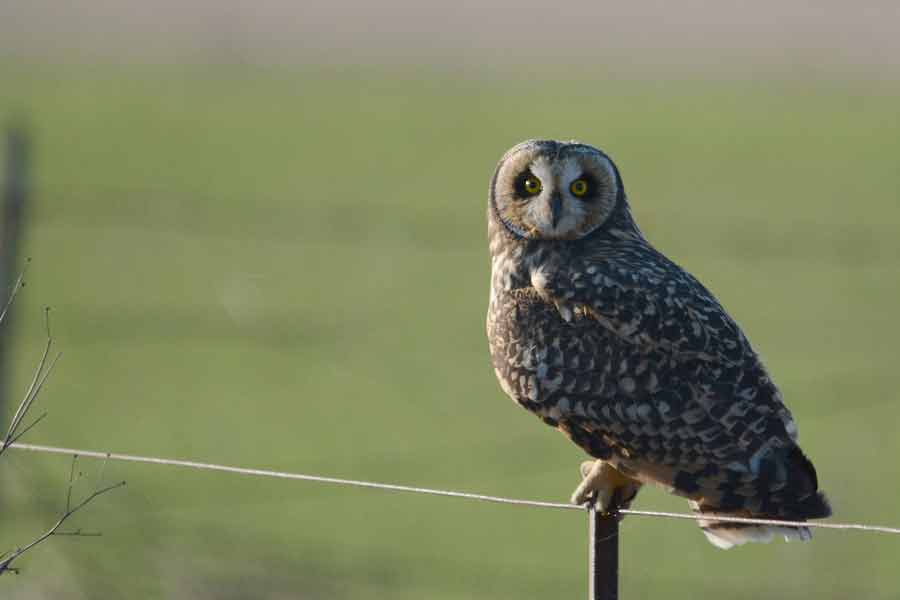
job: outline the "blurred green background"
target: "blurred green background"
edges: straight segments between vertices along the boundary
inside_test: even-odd
[[[900,271],[900,79],[853,75],[786,77],[775,68],[761,73],[640,76],[517,65],[471,68],[429,64],[266,64],[8,58],[0,63],[0,118],[24,117],[34,136],[34,188],[23,255],[32,257],[27,286],[15,305],[13,395],[25,390],[44,340],[41,306],[53,306],[52,331],[64,356],[38,403],[50,414],[26,441],[549,500],[565,500],[576,484],[580,451],[503,396],[490,368],[483,328],[489,272],[484,217],[488,179],[503,150],[527,137],[576,138],[600,146],[617,159],[640,226],[657,246],[706,282],[743,326],[782,387],[839,521],[900,524],[897,414]],[[102,530],[102,538],[53,538],[21,559],[22,575],[0,578],[0,595],[7,598],[573,598],[586,596],[586,519],[582,514],[149,466],[84,460],[76,493],[88,493],[96,478],[128,480],[128,487],[100,498],[73,519],[73,527]],[[714,549],[690,522],[630,517],[623,524],[621,590],[625,597],[899,598],[900,540],[896,536],[820,531],[811,544],[756,545],[726,552]],[[11,451],[0,459],[0,544],[6,549],[25,542],[54,521],[65,499],[68,459]],[[684,511],[685,502],[647,488],[635,508]]]

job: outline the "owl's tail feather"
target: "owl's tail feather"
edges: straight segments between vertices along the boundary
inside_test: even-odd
[[[728,549],[750,542],[768,543],[777,535],[783,536],[786,541],[808,541],[813,537],[809,527],[802,527],[767,525],[752,525],[740,523],[718,521],[713,519],[698,519],[698,524],[709,542],[721,549]],[[777,515],[766,515],[743,512],[737,513],[728,513],[701,506],[696,501],[689,501],[691,508],[699,514],[716,514],[722,516],[735,516],[777,520],[800,521],[827,517],[831,515],[831,509],[827,500],[822,492],[816,492],[794,504],[789,509]]]
[[[709,502],[690,501],[691,509],[700,514],[741,517],[799,522],[828,517],[832,514],[831,508],[824,494],[818,488],[818,481],[815,468],[797,445],[770,454],[760,462],[756,494],[745,495],[734,489],[717,489],[728,493],[717,496],[708,494]],[[798,540],[807,542],[812,536],[810,528],[773,525],[751,525],[742,523],[718,521],[711,519],[698,519],[698,523],[708,540],[717,547],[726,549],[749,542],[770,542],[776,534],[784,537],[786,541]],[[785,473],[777,486],[772,486],[772,480],[763,476],[775,472]]]

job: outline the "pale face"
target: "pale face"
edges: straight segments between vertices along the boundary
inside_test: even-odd
[[[617,177],[609,159],[592,147],[575,143],[529,141],[518,145],[508,152],[498,168],[491,191],[493,204],[500,219],[511,231],[526,239],[569,240],[580,238],[595,230],[605,222],[615,207],[618,191]]]

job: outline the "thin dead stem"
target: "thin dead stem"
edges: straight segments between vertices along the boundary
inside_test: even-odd
[[[8,429],[0,445],[0,456],[4,453],[8,448],[47,416],[46,412],[40,415],[28,425],[22,426],[54,367],[63,353],[56,353],[51,360],[50,356],[53,349],[54,340],[51,334],[49,320],[50,309],[45,307],[45,325],[47,336],[44,348],[31,382],[22,400],[14,413]],[[13,294],[19,289],[20,285],[16,284]],[[6,315],[6,308],[2,314]]]
[[[125,480],[101,487],[95,488],[93,492],[74,505],[72,503],[72,492],[76,481],[75,470],[78,457],[77,453],[73,458],[70,470],[69,484],[67,490],[65,511],[51,527],[41,535],[26,545],[18,548],[14,551],[0,555],[0,575],[7,573],[19,574],[19,569],[12,566],[13,562],[25,553],[54,535],[82,537],[97,537],[103,534],[97,532],[83,532],[80,528],[70,532],[59,532],[60,527],[77,512],[101,495],[125,485]]]
[[[15,411],[5,435],[0,442],[0,456],[47,416],[45,411],[28,424],[24,424],[38,397],[62,353],[52,354],[54,340],[51,333],[50,322],[50,309],[46,306],[44,315],[45,319],[46,342],[35,372],[24,396]],[[29,543],[13,551],[0,554],[0,575],[7,573],[19,573],[19,569],[11,565],[19,557],[52,536],[97,537],[102,533],[85,531],[80,528],[70,531],[60,531],[61,526],[77,512],[101,495],[125,485],[124,481],[102,486],[104,468],[101,468],[94,491],[73,505],[73,489],[81,474],[76,475],[78,454],[74,452],[70,471],[64,512],[51,527],[41,535]],[[19,291],[24,285],[24,270],[16,281],[8,299],[0,314],[0,324],[3,323],[14,300]]]
[[[10,293],[10,295],[0,315],[0,324],[2,324],[5,320],[9,310],[21,288],[25,286],[25,282],[24,278],[27,271],[27,267],[31,260],[29,257],[26,261],[26,266],[16,280]]]

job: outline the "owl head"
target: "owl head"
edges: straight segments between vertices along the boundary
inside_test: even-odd
[[[528,140],[513,147],[503,156],[491,181],[489,214],[491,219],[498,221],[514,236],[528,240],[575,240],[585,237],[607,224],[619,207],[627,211],[621,178],[611,159],[601,151],[587,144],[549,140]]]

